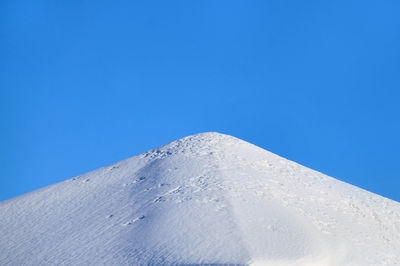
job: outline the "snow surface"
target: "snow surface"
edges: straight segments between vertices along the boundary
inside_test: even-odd
[[[204,133],[187,137],[134,157],[71,179],[0,203],[0,265],[196,265],[201,264],[278,265],[400,265],[400,204],[301,166],[234,137],[216,133]]]

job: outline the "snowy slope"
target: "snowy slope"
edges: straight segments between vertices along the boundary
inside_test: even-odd
[[[400,204],[311,170],[234,137],[216,133],[203,133],[178,140],[167,145],[75,178],[0,203],[0,265],[175,265],[202,264],[307,265],[400,265]]]

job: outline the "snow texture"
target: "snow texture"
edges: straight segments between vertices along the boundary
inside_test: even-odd
[[[239,139],[218,133],[203,133],[184,138],[145,153],[77,177],[0,203],[0,265],[222,265],[400,265],[400,204],[304,167]]]

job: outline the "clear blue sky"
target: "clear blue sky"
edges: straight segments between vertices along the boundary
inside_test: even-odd
[[[186,1],[9,1],[0,2],[0,201],[85,173],[191,134],[207,131],[217,131],[235,136],[321,172],[400,202],[399,154],[400,148],[400,0],[284,1]]]

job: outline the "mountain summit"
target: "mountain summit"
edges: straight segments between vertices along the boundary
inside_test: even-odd
[[[181,139],[161,147],[103,168],[0,203],[0,265],[199,265],[203,264],[272,265],[395,265],[400,262],[400,204],[304,167],[234,137],[217,133],[203,133]]]

